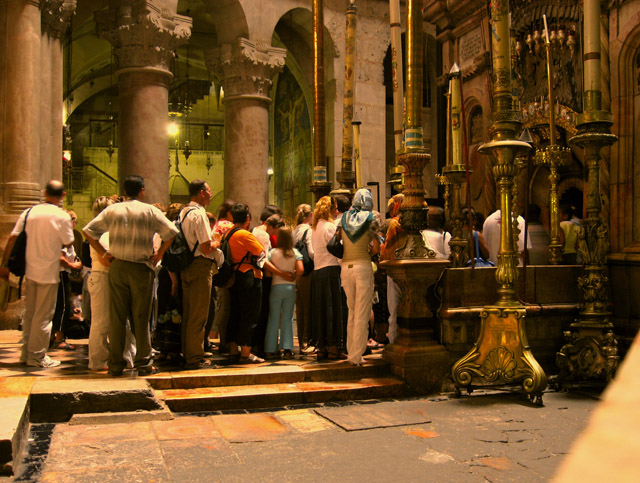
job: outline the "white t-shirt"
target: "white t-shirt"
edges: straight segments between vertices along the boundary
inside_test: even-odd
[[[490,253],[489,260],[497,265],[498,263],[497,257],[500,248],[501,214],[501,210],[497,210],[486,218],[483,227],[483,234]],[[524,236],[525,226],[525,222],[521,215],[517,217],[519,231],[518,244],[517,248],[520,255],[518,266],[523,266],[522,255],[525,246]],[[532,245],[530,236],[527,236],[527,248],[531,249]]]
[[[26,270],[25,277],[37,283],[48,284],[59,282],[61,248],[74,242],[74,237],[70,215],[60,208],[50,203],[42,203],[31,208],[26,223],[27,242],[26,253]],[[24,226],[25,217],[27,209],[20,216],[10,235],[19,236]]]
[[[328,241],[332,238],[336,231],[336,225],[333,223],[323,219],[322,219],[317,222],[316,228],[312,230],[312,244],[314,248],[314,270],[319,270],[331,266],[340,266],[340,260],[329,253],[326,248]]]
[[[297,260],[302,260],[302,256],[299,251],[293,248],[294,256],[288,258],[284,256],[284,252],[280,249],[276,248],[269,253],[269,260],[279,269],[286,272],[294,272],[296,267]],[[295,282],[290,282],[275,274],[274,273],[272,280],[272,285],[287,284],[295,284]]]
[[[91,246],[90,249],[90,253],[92,264],[92,271],[103,272],[109,272],[109,268],[100,262],[100,257],[97,251]],[[107,251],[109,250],[109,232],[105,232],[107,233],[102,234],[99,240],[100,245]]]
[[[436,259],[449,259],[450,255],[450,247],[449,243],[452,235],[448,232],[440,232],[433,230],[426,229],[426,230],[421,231],[422,236],[427,246],[436,252]]]

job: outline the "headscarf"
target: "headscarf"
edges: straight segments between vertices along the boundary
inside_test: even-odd
[[[365,189],[359,189],[354,196],[351,209],[343,214],[341,221],[342,228],[352,243],[356,243],[369,229],[376,216],[371,211],[373,207],[373,201],[371,193]]]

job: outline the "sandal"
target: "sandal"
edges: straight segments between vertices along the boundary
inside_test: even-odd
[[[286,360],[290,360],[294,358],[292,350],[286,349],[285,349],[283,353],[283,354],[282,358]]]
[[[239,357],[238,362],[238,364],[260,364],[265,362],[265,360],[253,354],[251,354],[247,357]]]
[[[64,340],[60,340],[62,341],[54,341],[51,345],[51,349],[58,350],[65,350],[72,351],[76,349],[76,347],[68,343]]]

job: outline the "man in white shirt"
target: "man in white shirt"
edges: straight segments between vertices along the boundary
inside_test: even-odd
[[[179,218],[182,222],[182,230],[191,251],[195,248],[193,262],[186,268],[180,272],[183,291],[182,340],[182,351],[185,361],[185,369],[195,369],[210,366],[210,361],[204,358],[204,346],[205,326],[209,310],[212,279],[212,262],[216,259],[221,262],[219,242],[214,240],[205,208],[210,203],[212,194],[208,183],[199,179],[191,181],[189,188],[191,202],[183,208]]]
[[[497,267],[498,261],[498,255],[500,247],[501,228],[502,218],[500,208],[486,218],[483,227],[483,234],[490,253],[489,260],[493,262]],[[516,218],[519,231],[517,249],[519,253],[519,261],[518,266],[523,266],[524,251],[525,243],[525,220],[521,215]],[[529,233],[527,239],[527,248],[531,249],[532,245]]]
[[[55,309],[59,279],[61,247],[72,245],[74,238],[71,217],[59,207],[65,195],[63,184],[59,181],[53,180],[48,182],[44,191],[45,202],[28,209],[22,213],[10,235],[4,254],[0,273],[0,277],[7,279],[9,274],[7,262],[18,235],[25,229],[27,235],[25,280],[26,278],[25,311],[23,319],[22,349],[20,361],[30,366],[46,368],[58,366],[61,361],[53,360],[45,354],[49,344],[53,316]]]
[[[436,254],[435,259],[449,259],[450,255],[450,247],[449,243],[451,238],[451,233],[444,231],[444,225],[445,221],[444,216],[444,211],[441,207],[435,206],[431,206],[428,210],[428,225],[427,229],[420,231],[427,247],[435,251]]]

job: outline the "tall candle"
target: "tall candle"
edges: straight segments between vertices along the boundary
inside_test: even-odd
[[[450,72],[450,114],[451,118],[450,122],[451,130],[451,157],[450,161],[454,164],[462,164],[462,141],[461,118],[461,108],[462,104],[461,93],[461,73],[458,66],[455,62]]]
[[[600,0],[584,0],[584,91],[601,91],[601,62],[600,33]]]
[[[390,16],[391,38],[391,53],[393,92],[394,130],[395,152],[402,150],[403,128],[403,106],[404,102],[402,44],[401,43],[401,25],[399,0],[390,0]]]

